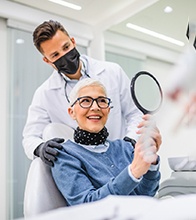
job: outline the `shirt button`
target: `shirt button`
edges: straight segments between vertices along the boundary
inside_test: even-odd
[[[112,164],[111,167],[112,168],[115,166]]]

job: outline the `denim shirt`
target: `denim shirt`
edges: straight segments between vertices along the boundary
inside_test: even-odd
[[[160,178],[160,173],[158,169],[154,171],[149,170],[141,179],[141,181],[137,181],[129,176],[128,167],[132,162],[134,154],[134,149],[131,144],[122,140],[109,141],[109,147],[106,152],[99,153],[90,151],[78,144],[69,140],[63,144],[63,149],[59,151],[57,159],[52,170],[52,174],[58,188],[66,200],[69,206],[84,203],[95,201],[102,199],[109,195],[141,195],[154,196],[158,189]]]

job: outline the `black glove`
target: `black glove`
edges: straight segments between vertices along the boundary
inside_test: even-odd
[[[60,149],[58,150],[62,149],[61,143],[65,142],[63,138],[54,138],[50,140],[49,140],[44,143],[40,144],[35,150],[35,155],[40,157],[44,163],[45,163],[50,166],[54,166],[54,162],[56,159],[56,155],[57,157],[58,152],[55,148]]]
[[[135,147],[136,141],[135,140],[130,138],[126,136],[125,136],[123,140],[124,140],[131,143],[133,147]]]

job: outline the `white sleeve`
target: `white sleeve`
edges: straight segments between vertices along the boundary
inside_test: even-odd
[[[34,150],[43,142],[44,142],[42,138],[42,133],[46,125],[50,123],[49,117],[46,111],[43,106],[43,102],[41,97],[42,93],[37,90],[34,95],[32,102],[29,108],[28,113],[27,120],[23,130],[23,144],[24,150],[28,158],[32,160],[35,156],[34,154]]]

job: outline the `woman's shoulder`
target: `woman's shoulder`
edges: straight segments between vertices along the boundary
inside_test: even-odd
[[[69,148],[74,146],[76,147],[79,145],[77,144],[73,141],[74,140],[68,139],[62,144],[63,148]]]

